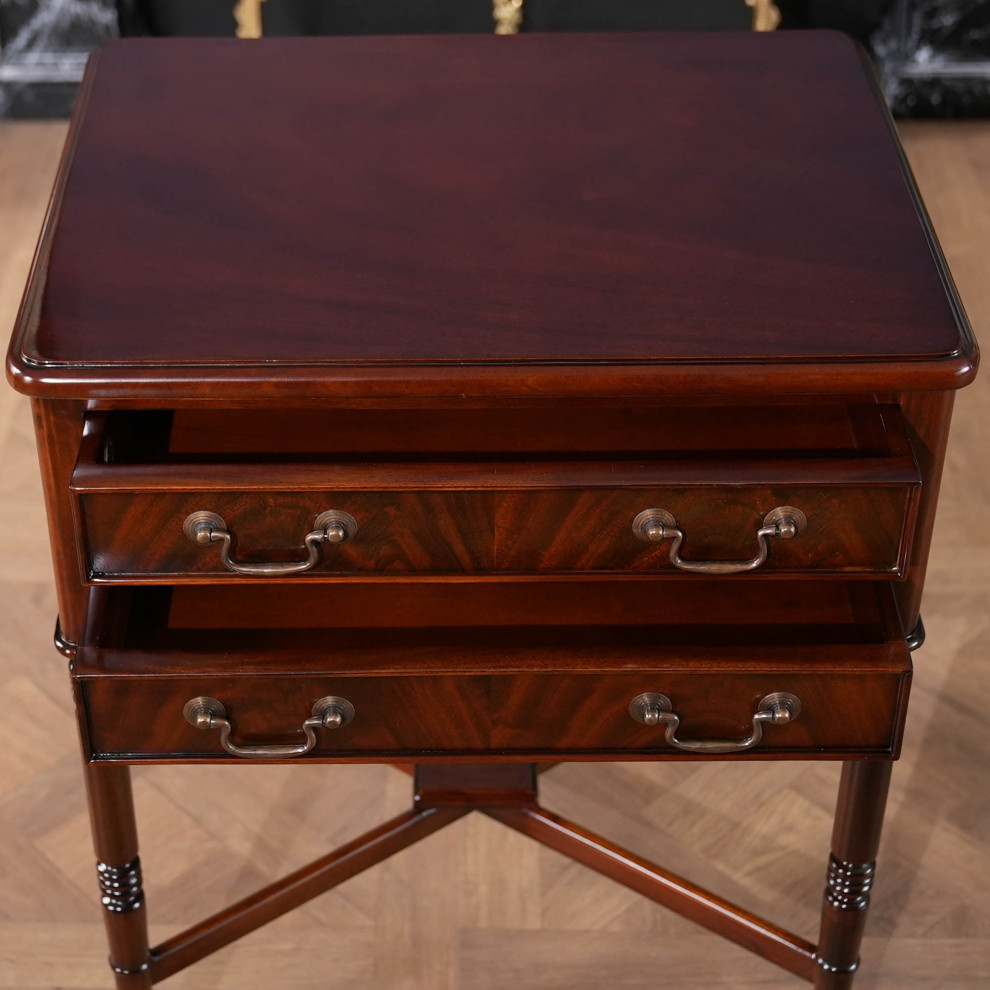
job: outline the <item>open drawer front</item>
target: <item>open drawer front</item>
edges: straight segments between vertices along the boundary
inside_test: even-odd
[[[407,410],[388,427],[381,411],[207,412],[142,413],[92,414],[72,481],[80,557],[86,582],[310,581],[365,575],[616,573],[673,576],[697,572],[814,578],[826,574],[890,579],[904,575],[921,481],[898,406],[832,403],[816,407],[571,410],[572,423],[541,420],[539,412],[467,410],[439,421],[423,410]],[[438,423],[463,420],[445,433]]]
[[[428,582],[247,588],[195,587],[93,590],[89,628],[72,667],[93,760],[301,760],[656,758],[842,758],[897,754],[912,669],[887,584],[836,582],[764,585],[732,579],[718,582],[596,582],[460,583],[429,589]]]

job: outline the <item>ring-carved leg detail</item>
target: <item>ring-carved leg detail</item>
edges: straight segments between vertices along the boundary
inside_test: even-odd
[[[106,911],[121,913],[137,910],[143,903],[142,877],[139,858],[135,857],[131,862],[119,867],[100,862],[97,863],[98,882],[102,893],[101,902]]]
[[[829,864],[827,879],[826,898],[829,903],[843,910],[866,910],[869,905],[869,893],[872,886],[875,872],[875,861],[862,864],[854,864],[842,861],[831,855]]]
[[[814,983],[816,990],[849,990],[859,963],[859,950],[865,924],[875,872],[875,858],[879,841],[892,764],[888,761],[864,761],[844,764],[840,787],[822,911],[820,936],[815,955],[817,967]]]
[[[869,893],[872,886],[875,872],[875,862],[860,864],[849,863],[838,859],[832,854],[829,861],[825,896],[826,904],[840,911],[856,911],[865,913],[869,906]],[[816,953],[815,961],[826,974],[854,974],[859,966],[859,959],[841,966],[829,962]]]
[[[117,990],[148,990],[152,986],[146,915],[128,766],[90,763],[86,768],[86,779],[97,862],[97,874],[110,952],[109,964],[113,972]]]

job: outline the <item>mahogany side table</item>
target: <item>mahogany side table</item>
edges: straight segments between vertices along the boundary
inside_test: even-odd
[[[655,35],[127,41],[102,49],[88,70],[7,363],[12,383],[33,398],[60,604],[57,645],[71,663],[112,967],[119,990],[145,988],[474,809],[484,812],[756,952],[823,990],[849,988],[857,963],[891,766],[900,748],[922,587],[954,390],[973,379],[978,353],[888,117],[858,49],[838,35]],[[621,759],[843,760],[843,771],[817,945],[754,916],[539,806],[535,779],[541,762]],[[164,943],[150,949],[128,773],[130,763],[250,761],[404,763],[415,775],[412,810]]]

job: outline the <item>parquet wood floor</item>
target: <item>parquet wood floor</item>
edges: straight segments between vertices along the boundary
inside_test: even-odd
[[[257,990],[400,988],[404,990],[644,990],[658,986],[768,990],[802,985],[784,973],[487,819],[473,815],[162,985],[177,988]],[[984,990],[990,983],[990,533],[990,465],[985,432],[990,424],[990,375],[985,373],[958,401],[924,610],[930,643],[915,655],[917,670],[904,755],[896,772],[858,990]],[[28,403],[2,388],[0,411],[0,990],[81,990],[109,986],[67,676],[49,638],[56,611]],[[838,768],[827,763],[559,765],[542,778],[543,803],[808,936],[814,938]],[[409,805],[409,778],[389,767],[242,767],[236,769],[173,767],[135,770],[148,901],[157,940]],[[978,335],[990,342],[990,123],[905,125],[903,138]],[[12,322],[65,131],[61,123],[1,123],[0,128],[0,323],[5,335]]]

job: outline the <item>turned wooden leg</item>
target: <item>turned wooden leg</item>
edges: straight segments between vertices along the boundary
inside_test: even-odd
[[[86,781],[101,898],[110,952],[110,964],[114,971],[117,990],[146,990],[151,987],[150,963],[146,914],[144,902],[129,770],[126,765],[90,764],[86,766]]]
[[[815,990],[849,990],[859,963],[859,951],[867,914],[892,765],[891,760],[847,762],[843,766],[836,811],[818,944],[815,956],[817,967],[814,983]]]

